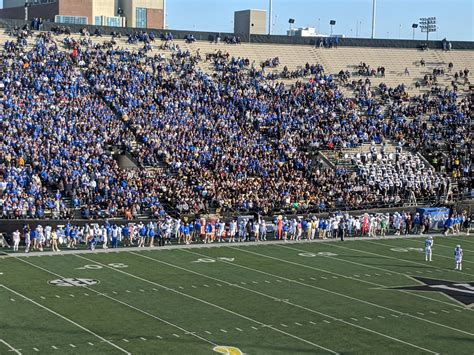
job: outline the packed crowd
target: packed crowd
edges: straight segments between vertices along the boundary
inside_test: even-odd
[[[445,235],[463,232],[469,233],[473,219],[464,212],[460,214],[453,214],[443,221],[435,221],[428,215],[417,213],[399,212],[392,214],[365,214],[357,216],[337,212],[325,218],[312,217],[288,218],[279,216],[272,221],[266,221],[260,216],[249,218],[236,218],[228,221],[220,220],[207,220],[203,218],[188,221],[167,217],[148,222],[130,223],[119,225],[107,221],[103,224],[96,223],[79,226],[69,223],[55,227],[39,224],[33,228],[29,225],[25,225],[22,230],[17,229],[1,241],[4,247],[11,247],[18,252],[20,243],[25,246],[25,252],[40,251],[52,246],[54,251],[60,251],[59,247],[75,249],[85,244],[92,250],[99,246],[105,249],[110,247],[115,248],[122,246],[153,247],[171,244],[255,242],[270,240],[308,240],[335,238],[372,237],[384,237],[389,234],[397,236],[417,234],[428,234],[434,231],[443,230]]]
[[[150,49],[131,51],[110,45],[104,47],[86,39],[77,42],[68,36],[60,39],[45,33],[38,35],[33,49],[27,51],[25,46],[6,46],[2,56],[2,72],[0,110],[2,135],[0,139],[0,206],[3,217],[43,217],[45,209],[60,215],[67,210],[66,200],[86,218],[134,215],[145,209],[157,216],[164,214],[162,201],[187,213],[207,212],[213,209],[232,211],[258,211],[267,215],[278,209],[323,210],[330,208],[356,208],[380,200],[363,175],[342,169],[333,170],[306,154],[303,149],[332,149],[356,147],[365,142],[380,142],[389,137],[412,149],[422,149],[427,145],[454,143],[458,152],[468,150],[471,144],[468,126],[470,97],[457,102],[457,93],[447,90],[441,94],[413,97],[407,104],[397,99],[403,88],[381,88],[381,100],[374,100],[370,80],[360,87],[357,99],[346,98],[339,90],[335,77],[325,73],[321,65],[306,65],[303,74],[310,80],[289,86],[265,76],[264,69],[249,68],[250,61],[221,53],[213,57],[215,72],[209,75],[200,69],[201,57],[173,46],[158,55],[148,54],[155,37],[143,31],[128,35],[128,43],[144,42]],[[144,169],[129,171],[120,169],[109,148],[114,146],[133,153],[140,166],[167,167],[155,170],[152,176]],[[388,190],[384,201],[402,205],[406,196],[398,192]],[[162,39],[165,43],[173,43],[172,34],[165,34]],[[418,197],[432,192],[419,189],[414,192]],[[278,57],[267,61],[271,65],[278,65]],[[427,128],[423,115],[429,115],[430,124]],[[60,40],[67,50],[59,50]],[[134,140],[139,145],[132,149]]]

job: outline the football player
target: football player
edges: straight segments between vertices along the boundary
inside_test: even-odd
[[[425,261],[432,261],[432,248],[434,244],[434,242],[432,236],[429,236],[425,241]]]
[[[457,245],[454,251],[455,263],[455,270],[457,270],[461,271],[462,269],[462,261],[463,251],[460,245]]]

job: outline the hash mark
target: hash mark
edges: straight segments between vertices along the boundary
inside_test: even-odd
[[[46,298],[44,296],[40,296],[41,299],[45,300]]]
[[[400,316],[393,314],[390,315],[397,318]]]
[[[184,289],[184,287],[180,286],[177,287],[180,289]]]
[[[276,279],[276,282],[281,282],[279,283],[283,282],[279,279]]]
[[[156,338],[161,339],[162,339],[162,337],[158,335],[156,335]]]
[[[206,284],[202,285],[205,287],[209,287],[210,286]]]
[[[89,294],[88,293],[84,293],[85,296],[89,296]]]
[[[324,322],[330,324],[328,323],[332,323],[331,322],[327,320],[323,320]]]
[[[248,283],[243,282],[239,282],[243,285],[246,285]]]
[[[316,323],[312,321],[309,322],[309,323],[314,325],[318,324]]]
[[[143,341],[146,341],[146,338],[142,337],[139,338]]]
[[[252,281],[252,283],[257,284],[259,283],[256,281]]]
[[[299,278],[300,281],[306,281],[302,278]]]
[[[284,327],[289,327],[285,324],[281,323],[280,325]]]
[[[237,327],[235,329],[238,331],[242,332],[243,330]]]
[[[372,276],[369,274],[365,274],[365,276],[370,277]]]
[[[94,346],[94,344],[90,342],[87,343],[91,346]]]
[[[415,312],[418,314],[422,316],[424,316],[424,313],[420,312]]]
[[[174,336],[178,338],[181,337],[177,334],[173,333],[173,337]]]
[[[450,312],[446,310],[441,310],[442,312],[447,313],[449,314]]]
[[[126,293],[131,293],[131,291],[130,290],[126,290]]]
[[[355,321],[358,321],[358,319],[356,318],[349,318]]]
[[[321,278],[327,280],[327,278],[323,276],[321,276]]]
[[[190,286],[193,288],[198,288],[194,285]]]
[[[211,332],[206,330],[205,333],[206,333],[210,335],[213,334]]]
[[[140,292],[146,292],[142,289],[139,289]]]
[[[258,330],[258,328],[254,326],[251,326],[252,329],[257,330]]]
[[[68,344],[71,346],[69,347],[75,348],[77,347],[73,344]]]
[[[228,332],[224,329],[220,329],[221,332],[226,333]]]
[[[294,322],[295,325],[302,326],[302,324],[297,322]]]
[[[69,295],[69,296],[74,298],[75,296],[72,294]]]
[[[13,302],[15,302],[15,299],[11,298],[9,299]]]
[[[377,317],[382,319],[386,319],[384,318],[386,317],[379,315]]]
[[[33,348],[34,351],[39,352],[39,349],[35,348]]]
[[[268,283],[272,283],[270,281],[266,280],[263,282]]]
[[[59,349],[57,347],[53,345],[54,346],[50,346],[54,349],[57,350]]]
[[[128,343],[129,341],[126,339],[122,339],[123,341]]]
[[[113,294],[117,294],[117,292],[116,291],[112,291]]]
[[[310,277],[310,279],[315,281],[317,280],[313,277]]]
[[[436,315],[437,313],[438,312],[430,311],[429,312]]]
[[[364,318],[368,320],[372,320],[372,318],[370,317],[364,316]]]
[[[60,298],[60,296],[59,295],[55,295],[56,298]]]

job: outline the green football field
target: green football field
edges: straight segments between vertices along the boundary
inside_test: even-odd
[[[474,284],[474,237],[435,237],[432,263],[425,263],[423,250],[424,238],[335,242],[309,242],[274,244],[219,245],[215,247],[119,250],[106,253],[86,252],[61,255],[34,254],[0,258],[0,354],[212,354],[218,352],[225,354],[420,354],[425,353],[474,354]],[[453,248],[460,243],[464,250],[463,271],[454,271]]]

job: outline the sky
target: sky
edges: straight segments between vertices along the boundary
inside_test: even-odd
[[[441,39],[474,41],[474,0],[377,0],[376,33],[376,38],[411,39],[413,35],[411,25],[418,22],[420,17],[437,17],[438,31],[430,35],[432,39]],[[336,20],[336,24],[333,29],[333,34],[343,34],[350,37],[370,37],[371,32],[372,0],[273,0],[273,34],[285,34],[289,28],[288,19],[295,18],[295,27],[314,27],[324,34],[329,34],[330,30],[329,20]],[[218,32],[233,32],[233,15],[234,11],[246,9],[268,9],[269,0],[167,0],[167,27],[171,29],[190,30]],[[415,34],[415,38],[420,39],[427,38],[418,29]],[[4,0],[0,0],[1,8]]]
[[[413,35],[412,24],[418,22],[420,17],[437,17],[438,31],[430,34],[430,38],[435,39],[461,40],[474,41],[474,35],[473,21],[474,15],[474,0],[377,0],[376,27],[376,38],[411,39]],[[330,30],[329,20],[336,20],[336,24],[333,29],[333,34],[343,34],[350,37],[371,37],[372,0],[273,0],[273,34],[285,34],[289,28],[288,19],[293,17],[295,21],[294,27],[314,27],[324,34],[329,34]],[[167,0],[167,27],[171,29],[190,30],[220,32],[233,32],[233,11],[248,9],[268,9],[269,0]],[[426,38],[426,34],[418,29],[415,34],[415,38],[420,39]]]

